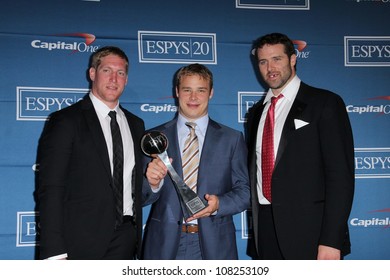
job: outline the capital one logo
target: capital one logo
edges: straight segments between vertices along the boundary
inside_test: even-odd
[[[82,53],[87,52],[93,53],[100,47],[91,45],[96,39],[95,35],[86,33],[71,33],[69,34],[62,34],[58,35],[60,40],[52,40],[35,39],[31,42],[31,46],[36,49],[43,49],[49,51],[71,51],[71,53],[82,52]],[[84,38],[85,42],[67,41],[62,40],[66,37],[73,38],[73,37],[80,38]]]
[[[17,228],[16,243],[16,247],[35,246],[39,244],[38,240],[39,232],[39,212],[29,211],[27,212],[17,212]]]
[[[139,61],[141,63],[192,63],[213,64],[217,64],[216,38],[216,34],[210,33],[197,33],[175,32],[142,31],[141,31],[138,31],[138,39]]]
[[[390,104],[384,104],[378,103],[380,104],[374,104],[354,105],[350,104],[346,106],[347,112],[350,113],[356,113],[360,115],[364,114],[368,114],[372,113],[376,115],[390,115]],[[367,99],[369,100],[378,101],[382,102],[382,100],[386,101],[390,101],[390,96],[376,96],[378,97],[374,97]]]
[[[34,87],[17,87],[16,92],[16,101],[17,110],[16,118],[17,120],[34,121],[45,121],[51,113],[60,110],[73,104],[82,99],[89,90],[88,89],[66,88],[56,88]]]
[[[373,227],[377,227],[390,228],[390,217],[382,217],[376,216],[374,217],[363,217],[365,218],[359,217],[354,217],[350,219],[350,225],[354,227],[362,227],[366,228]],[[383,213],[385,214],[390,213],[390,208],[385,208],[383,209],[369,211],[370,214],[373,213],[376,215]]]
[[[362,67],[375,66],[390,67],[390,36],[344,36],[344,46],[345,66],[353,66]]]

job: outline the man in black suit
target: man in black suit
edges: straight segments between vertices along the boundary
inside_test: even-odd
[[[312,87],[302,82],[296,74],[296,56],[293,42],[284,34],[274,33],[258,38],[254,43],[253,53],[256,58],[260,75],[269,88],[268,92],[263,102],[259,102],[251,108],[247,115],[246,134],[249,150],[249,168],[251,184],[253,220],[253,242],[248,242],[248,254],[257,259],[340,259],[350,252],[350,244],[348,226],[348,219],[352,205],[354,189],[354,150],[352,132],[345,105],[341,97],[329,91]],[[264,129],[272,97],[281,97],[274,107],[274,131],[272,140],[268,142],[273,144],[273,149],[261,144],[266,141],[262,134],[267,134]],[[266,163],[269,153],[274,161],[269,169],[271,176],[267,177]],[[267,194],[267,180],[271,191]]]
[[[119,98],[123,92],[128,80],[128,58],[120,48],[110,46],[99,49],[91,58],[89,73],[92,87],[90,93],[82,100],[71,106],[52,114],[46,125],[39,142],[38,153],[39,174],[38,205],[40,212],[40,259],[135,259],[140,248],[142,225],[142,182],[143,178],[142,163],[142,153],[138,144],[144,132],[144,121],[129,112],[119,105]],[[118,200],[124,203],[117,210],[124,215],[116,217],[116,207],[114,187],[117,185],[114,179],[113,152],[113,139],[117,137],[111,135],[111,116],[108,115],[110,111],[115,111],[122,142],[122,175],[119,180],[123,181],[123,191],[118,192],[123,198]]]

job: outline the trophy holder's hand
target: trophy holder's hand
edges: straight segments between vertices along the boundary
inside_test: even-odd
[[[168,172],[173,182],[176,192],[178,193],[183,213],[186,219],[190,216],[189,213],[193,214],[201,211],[207,207],[206,203],[194,192],[186,185],[182,177],[181,178],[171,164],[172,159],[168,157],[167,151],[168,145],[168,139],[164,133],[157,131],[152,131],[145,133],[141,140],[141,148],[144,153],[149,156],[154,156],[156,159],[156,153],[161,162],[154,158],[148,166],[146,176],[151,187],[157,189],[161,184],[163,179]]]
[[[186,220],[186,222],[190,222],[193,220],[201,218],[208,217],[214,214],[219,208],[219,198],[217,197],[219,196],[206,194],[205,196],[205,200],[206,198],[208,204],[207,207],[195,214]]]
[[[150,186],[155,189],[159,187],[161,180],[163,180],[168,173],[168,170],[166,166],[162,161],[157,155],[150,155],[154,158],[153,159],[148,165],[146,172],[146,177],[148,181]],[[172,159],[169,160],[172,162]]]

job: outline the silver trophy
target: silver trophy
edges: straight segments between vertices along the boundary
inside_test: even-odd
[[[171,178],[173,182],[181,203],[182,208],[185,219],[186,219],[205,208],[207,205],[207,203],[201,199],[198,195],[187,186],[183,180],[177,173],[171,164],[169,157],[166,151],[168,147],[168,139],[164,133],[157,131],[149,131],[142,136],[141,143],[141,148],[144,153],[149,156],[156,155],[160,158],[167,168]]]

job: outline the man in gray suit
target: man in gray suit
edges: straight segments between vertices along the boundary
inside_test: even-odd
[[[172,160],[172,165],[179,174],[183,175],[182,164],[184,144],[190,131],[185,123],[190,122],[196,125],[195,130],[199,143],[199,155],[200,159],[196,184],[197,194],[206,200],[207,207],[185,221],[179,200],[171,179],[166,177],[167,169],[160,159],[153,159],[148,165],[146,174],[149,185],[153,188],[155,193],[150,196],[152,205],[145,231],[143,253],[145,259],[238,259],[233,215],[246,210],[249,205],[249,181],[247,169],[247,150],[242,133],[218,123],[209,118],[208,111],[209,100],[213,97],[213,77],[208,68],[199,64],[191,64],[180,69],[176,76],[176,94],[179,104],[179,112],[175,119],[152,129],[163,132],[169,140],[168,153]]]

